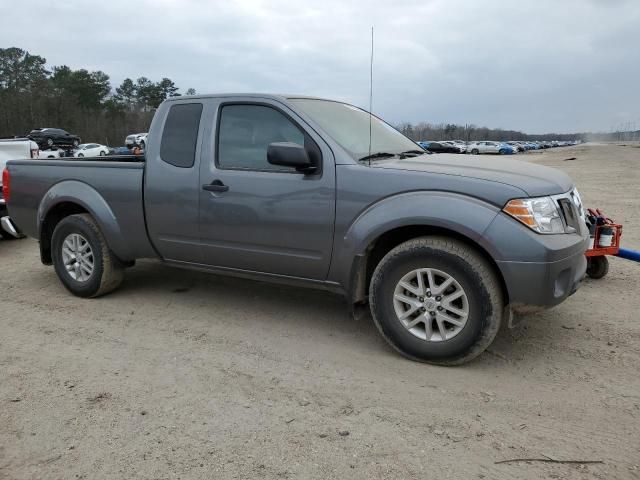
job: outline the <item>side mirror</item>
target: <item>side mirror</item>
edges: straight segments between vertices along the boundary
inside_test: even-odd
[[[269,164],[283,166],[292,167],[301,172],[308,173],[314,171],[316,167],[309,157],[304,147],[298,144],[290,142],[275,142],[268,145],[267,158]]]

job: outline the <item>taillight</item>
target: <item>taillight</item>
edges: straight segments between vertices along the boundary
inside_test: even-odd
[[[2,178],[2,190],[3,196],[5,203],[9,204],[10,194],[10,176],[9,172],[7,168],[6,167],[3,171]]]
[[[37,158],[39,154],[39,149],[35,148],[37,149],[31,149],[31,158]]]

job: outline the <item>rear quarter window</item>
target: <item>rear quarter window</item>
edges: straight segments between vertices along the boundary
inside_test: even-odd
[[[203,107],[201,103],[190,103],[186,104],[179,104],[171,106],[165,122],[161,140],[160,153],[161,159],[165,162],[180,168],[190,168],[194,166],[197,139],[198,137],[199,125]]]

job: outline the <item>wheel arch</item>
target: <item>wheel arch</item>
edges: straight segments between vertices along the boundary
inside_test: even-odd
[[[419,191],[402,194],[387,198],[368,208],[354,221],[344,237],[341,248],[337,252],[333,267],[333,275],[345,288],[346,294],[352,304],[365,303],[372,274],[379,261],[392,249],[401,243],[417,237],[439,235],[456,239],[470,246],[486,259],[499,277],[506,299],[508,294],[503,276],[495,260],[500,255],[489,242],[485,241],[484,234],[499,213],[499,208],[482,200],[456,193],[436,191],[429,192]]]
[[[103,197],[92,187],[82,182],[72,180],[61,182],[53,186],[43,198],[38,210],[38,216],[40,248],[42,262],[48,265],[52,264],[51,249],[51,239],[56,225],[66,216],[82,213],[86,213],[92,216],[103,234],[110,248],[121,261],[128,261],[134,259],[125,241],[115,215]]]
[[[425,224],[414,224],[399,227],[389,230],[380,235],[371,242],[364,253],[357,258],[352,267],[352,279],[349,292],[351,303],[356,304],[366,302],[374,270],[387,253],[397,246],[405,242],[416,238],[428,236],[441,236],[451,238],[467,245],[481,255],[489,264],[499,280],[506,304],[509,304],[509,293],[502,272],[490,252],[478,242],[468,236],[450,228]]]

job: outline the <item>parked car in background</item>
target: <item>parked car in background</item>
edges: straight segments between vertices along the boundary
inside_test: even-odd
[[[457,146],[450,145],[444,142],[430,142],[422,141],[424,142],[418,142],[419,146],[420,145],[426,150],[433,153],[459,153],[460,151]]]
[[[0,139],[0,170],[4,169],[8,160],[24,158],[38,158],[39,154],[39,149],[37,143],[27,138],[11,138],[9,139]],[[2,185],[2,181],[0,179],[0,185]]]
[[[523,146],[521,143],[521,142],[514,141],[510,141],[505,143],[509,145],[513,148],[518,152],[524,152],[525,150],[524,144]]]
[[[80,143],[81,140],[79,136],[71,134],[64,130],[56,128],[39,128],[31,131],[27,136],[30,139],[34,141],[42,148],[50,148],[55,146],[68,147],[77,147]]]
[[[466,153],[467,151],[467,142],[465,142],[461,140],[453,140],[452,142],[460,148],[460,152],[462,153]]]
[[[104,145],[92,143],[78,145],[78,149],[74,153],[73,157],[91,157],[104,156],[109,154],[109,148]]]
[[[131,155],[132,153],[130,148],[126,147],[111,147],[109,150],[109,155]]]
[[[127,136],[125,140],[125,147],[132,148],[136,145],[138,145],[144,149],[146,146],[146,142],[148,133],[138,133],[136,134],[132,134]]]
[[[0,172],[4,169],[7,161],[14,159],[26,158],[31,159],[38,158],[39,154],[39,149],[37,143],[27,138],[13,138],[0,140]],[[0,179],[0,237],[5,238],[18,238],[22,236],[17,229],[9,220],[6,203],[3,194],[3,175]]]
[[[37,158],[42,159],[52,159],[64,157],[64,150],[58,149],[49,149],[47,150],[40,150],[38,155]]]
[[[502,154],[502,155],[515,153],[515,150],[509,145],[504,143],[493,141],[479,141],[470,143],[467,148],[467,152],[474,154]]]
[[[460,145],[454,141],[444,141],[440,143],[442,143],[453,147],[457,149],[457,153],[465,153],[466,151],[466,145]]]

